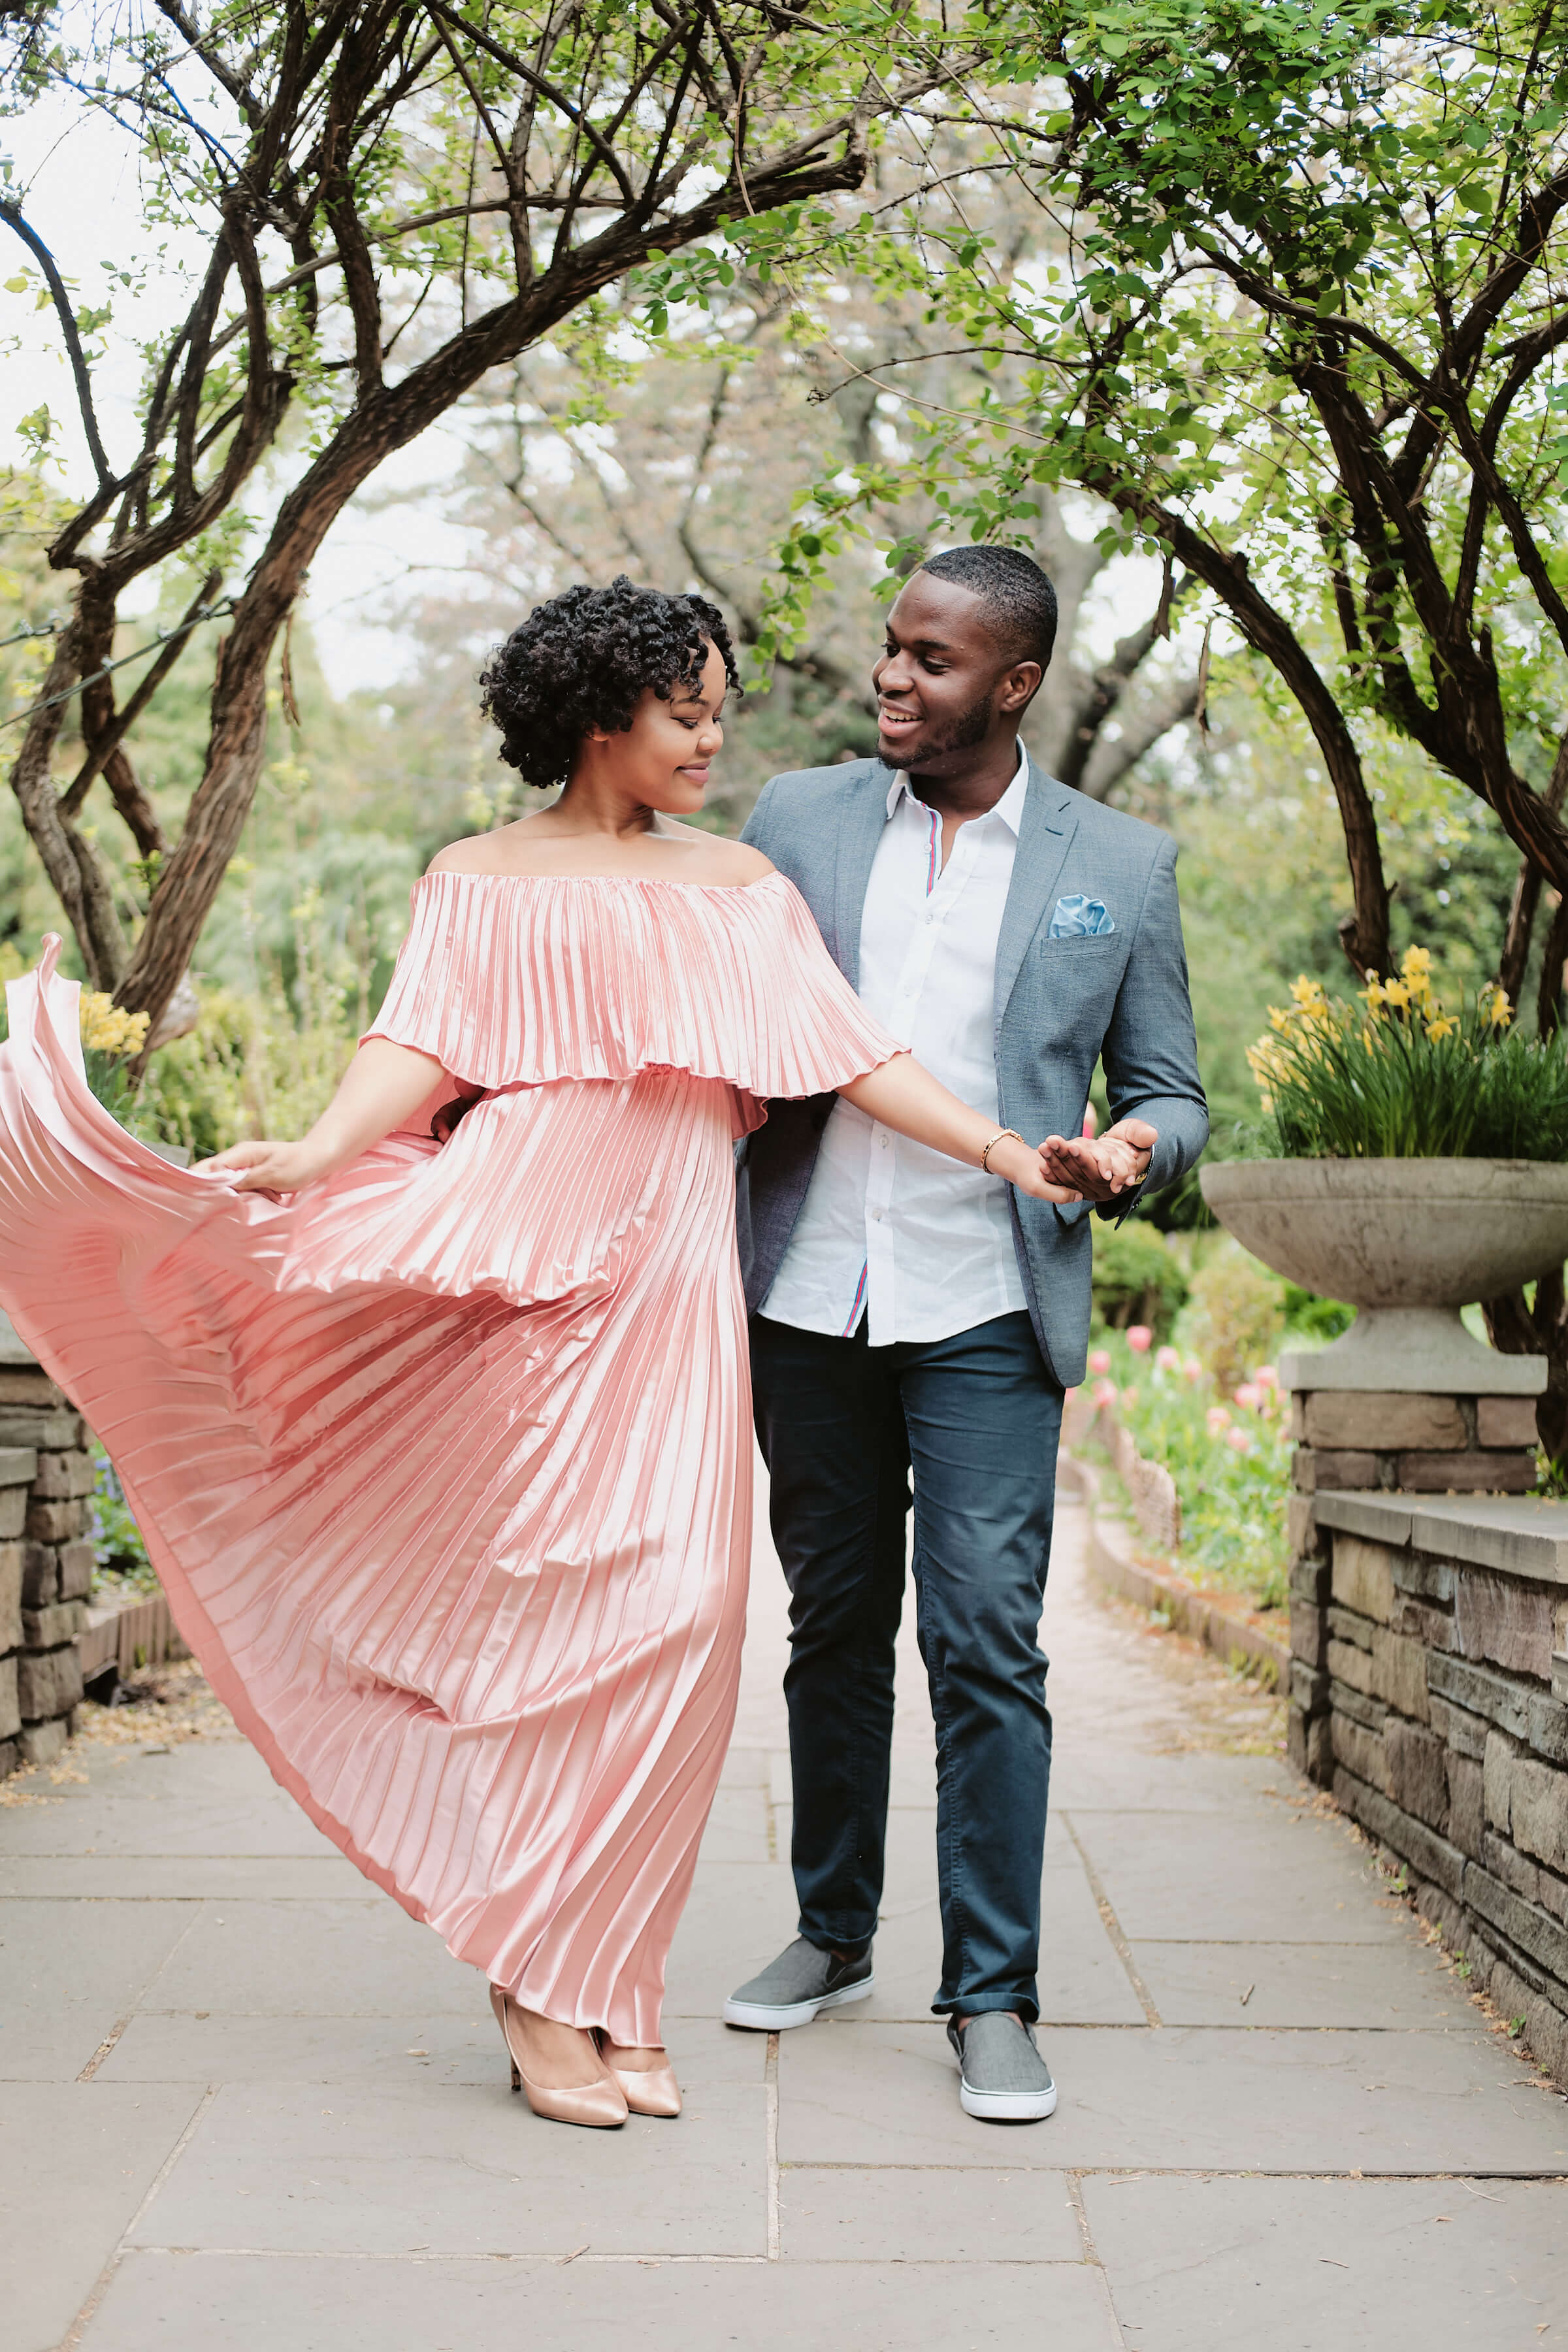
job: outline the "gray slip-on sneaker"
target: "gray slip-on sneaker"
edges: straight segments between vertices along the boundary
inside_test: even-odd
[[[725,2001],[722,2014],[726,2024],[756,2031],[781,2032],[810,2021],[821,2011],[858,2001],[869,1996],[875,1988],[870,1950],[847,1962],[800,1937]]]
[[[1047,2119],[1056,2109],[1058,2095],[1047,2064],[1037,2047],[1034,2032],[1009,2011],[987,2011],[973,2016],[962,2027],[950,2021],[946,2032],[961,2063],[961,2105],[965,2113],[979,2119],[1002,2122],[1027,2122]]]

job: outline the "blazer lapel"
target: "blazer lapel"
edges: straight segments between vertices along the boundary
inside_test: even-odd
[[[994,1021],[998,1034],[1026,953],[1048,907],[1079,822],[1076,793],[1046,775],[1031,759],[1022,823],[998,942],[994,972]]]
[[[835,959],[851,986],[858,989],[861,919],[873,861],[887,822],[887,799],[892,774],[879,762],[847,793],[841,812],[835,865]]]

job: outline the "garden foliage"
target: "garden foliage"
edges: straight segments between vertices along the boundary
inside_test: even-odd
[[[1290,1006],[1270,1010],[1271,1030],[1249,1055],[1266,1115],[1255,1140],[1265,1154],[1281,1157],[1479,1157],[1560,1160],[1568,1155],[1568,1056],[1561,1029],[1543,1040],[1525,1037],[1512,1027],[1508,1000],[1494,984],[1447,1010],[1435,990],[1429,954],[1416,947],[1407,952],[1398,980],[1370,982],[1355,1001],[1330,997],[1320,982],[1302,977],[1294,983]]]
[[[1196,1353],[1170,1347],[1151,1350],[1148,1332],[1117,1335],[1091,1356],[1095,1403],[1110,1407],[1132,1435],[1142,1454],[1163,1464],[1175,1483],[1182,1511],[1181,1563],[1185,1569],[1243,1593],[1262,1610],[1283,1607],[1287,1598],[1285,1515],[1290,1486],[1290,1444],[1286,1432],[1284,1404],[1272,1365],[1256,1364],[1250,1378],[1224,1391]]]

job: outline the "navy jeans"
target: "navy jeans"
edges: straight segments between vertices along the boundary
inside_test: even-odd
[[[794,1788],[793,1862],[804,1937],[821,1948],[854,1953],[873,1937],[882,1889],[894,1692],[894,1646],[901,1612],[911,1473],[915,1517],[913,1560],[920,1646],[928,1676],[938,1744],[937,1844],[944,1960],[936,2011],[1007,2010],[1036,2019],[1041,1876],[1052,1741],[1038,1631],[1050,1541],[1062,1392],[1044,1362],[1027,1315],[1008,1314],[942,1340],[868,1347],[864,1325],[853,1338],[812,1334],[753,1315],[751,1330],[757,1432],[771,1475],[771,1522],[791,1594],[791,1659],[786,1676]]]

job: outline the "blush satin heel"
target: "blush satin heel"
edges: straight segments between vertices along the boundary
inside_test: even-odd
[[[521,2036],[514,2040],[514,2024],[519,2013],[518,2005],[497,1986],[490,1986],[490,2002],[507,2046],[513,2091],[522,2090],[533,2113],[542,2118],[589,2127],[614,2128],[626,2123],[629,2105],[616,2078],[601,2061],[602,2072],[596,2080],[579,2085],[554,2087],[534,2084],[527,2075],[520,2062]]]
[[[682,2111],[682,2097],[675,2072],[668,2063],[652,2069],[636,2070],[617,2066],[608,2053],[616,2047],[601,2031],[596,2037],[601,2056],[619,2088],[631,2113],[647,2116],[668,2119],[677,2118]]]

